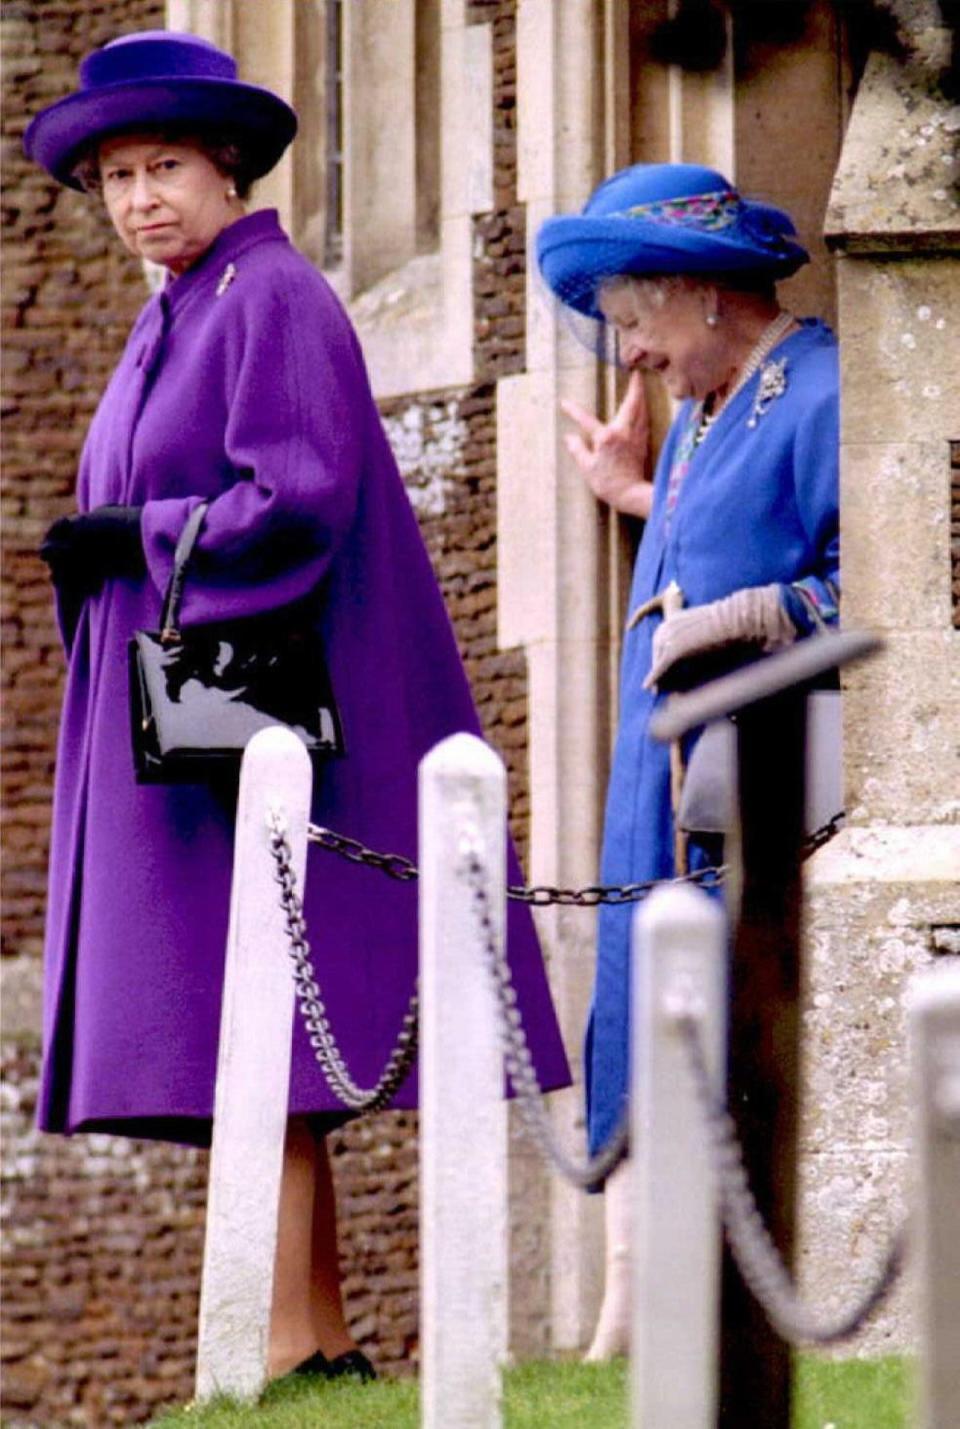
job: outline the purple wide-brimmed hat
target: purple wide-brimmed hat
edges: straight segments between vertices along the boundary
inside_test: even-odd
[[[63,185],[83,189],[73,170],[89,144],[112,134],[175,124],[228,131],[243,148],[251,179],[262,176],[275,165],[296,133],[297,119],[291,107],[269,90],[237,80],[237,64],[230,55],[195,35],[159,30],[125,35],[90,53],[80,64],[80,89],[38,113],[24,135],[24,151]]]
[[[580,213],[546,219],[537,233],[536,254],[539,269],[552,292],[566,305],[589,318],[603,320],[595,299],[603,279],[621,275],[687,275],[757,274],[775,279],[787,277],[809,260],[805,249],[794,240],[795,228],[788,215],[774,207],[743,198],[721,174],[696,164],[638,164],[614,174],[595,191]]]

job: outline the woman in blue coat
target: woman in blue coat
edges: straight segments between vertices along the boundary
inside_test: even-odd
[[[606,808],[601,879],[610,885],[672,877],[676,870],[669,750],[647,734],[651,715],[689,659],[775,650],[838,618],[838,376],[835,338],[820,321],[798,319],[780,307],[774,284],[808,261],[786,214],[742,198],[720,174],[696,165],[636,165],[614,175],[595,192],[581,214],[548,219],[537,236],[538,265],[551,289],[631,373],[622,407],[607,424],[572,403],[564,406],[579,428],[567,438],[570,451],[598,496],[623,512],[646,519],[634,571],[622,657],[619,722]],[[594,1153],[607,1141],[623,1113],[627,1091],[630,911],[625,906],[600,909],[596,979],[584,1050],[589,1140]],[[624,1178],[621,1171],[607,1187],[608,1292],[590,1356],[599,1358],[626,1348]],[[678,406],[651,484],[646,473],[647,434],[641,371],[657,372]],[[664,616],[663,593],[677,587],[683,608]],[[707,866],[707,851],[691,844],[689,867]]]
[[[328,763],[316,780],[313,819],[372,846],[416,857],[417,763],[439,739],[479,725],[443,601],[376,408],[351,324],[326,281],[291,245],[272,211],[246,213],[248,184],[276,164],[297,128],[294,113],[275,94],[238,81],[232,58],[196,37],[159,31],[127,35],[86,57],[79,91],[40,113],[26,132],[26,151],[62,183],[99,192],[124,246],[167,269],[165,285],[143,308],[86,437],[77,484],[78,513],[57,522],[45,539],[69,661],[57,763],[46,939],[44,1057],[39,1123],[55,1132],[101,1131],[207,1145],[210,1136],[231,873],[235,791],[218,785],[137,785],[130,742],[127,644],[135,631],[156,629],[178,538],[198,503],[209,503],[181,610],[184,626],[256,616],[312,600],[345,730],[347,756]],[[295,1029],[270,1354],[270,1372],[373,1373],[347,1332],[340,1301],[333,1198],[323,1132],[347,1119],[298,1022]],[[415,890],[316,851],[310,860],[304,898],[315,964],[333,1029],[358,1084],[375,1084],[397,1039],[417,975],[417,915]],[[541,1081],[546,1089],[567,1083],[568,1074],[538,946],[526,910],[514,909],[509,926],[509,956]],[[391,1104],[416,1106],[415,1072]]]

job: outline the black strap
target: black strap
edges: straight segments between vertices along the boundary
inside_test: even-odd
[[[165,597],[161,619],[161,639],[172,641],[179,639],[179,614],[188,563],[198,539],[209,504],[202,501],[190,514],[179,537],[175,550],[173,572]]]

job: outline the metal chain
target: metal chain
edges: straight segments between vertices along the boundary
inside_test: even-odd
[[[583,1189],[599,1189],[628,1153],[628,1113],[625,1109],[621,1120],[605,1147],[585,1164],[573,1161],[559,1145],[546,1107],[522,1024],[517,995],[502,943],[495,932],[485,871],[476,848],[466,847],[459,870],[470,888],[480,939],[480,949],[495,992],[499,1018],[499,1031],[507,1073],[518,1099],[518,1106],[530,1139],[542,1154],[571,1183]]]
[[[334,1037],[312,968],[301,902],[297,895],[288,842],[277,812],[270,813],[271,842],[285,915],[297,996],[311,1045],[330,1087],[354,1111],[375,1111],[386,1106],[409,1072],[417,1054],[419,1001],[416,990],[411,997],[396,1045],[375,1087],[365,1091],[353,1081]],[[509,969],[495,939],[482,866],[474,854],[474,862],[465,864],[483,937],[483,951],[497,994],[506,1065],[528,1132],[540,1151],[573,1184],[590,1190],[600,1188],[628,1153],[628,1115],[627,1108],[604,1149],[584,1164],[572,1161],[557,1143],[527,1045]],[[591,885],[581,889],[508,886],[507,897],[533,906],[626,904],[640,901],[662,882],[720,883],[727,869],[721,864],[677,878],[614,886]],[[417,866],[403,855],[380,853],[351,838],[310,822],[307,828],[308,840],[353,862],[378,869],[399,882],[419,879]],[[801,852],[804,859],[832,837],[844,816],[841,812],[807,839]]]
[[[539,907],[555,905],[592,907],[600,904],[619,905],[642,901],[657,885],[658,879],[645,882],[617,885],[590,885],[580,889],[568,889],[542,885],[528,887],[511,885],[507,889],[507,899]],[[352,862],[374,868],[399,881],[412,881],[419,878],[419,870],[409,858],[399,854],[384,854],[371,849],[356,840],[311,823],[307,829],[308,840]],[[719,882],[726,870],[721,866],[698,870],[677,881],[704,883]]]
[[[750,1186],[734,1121],[728,1110],[718,1103],[712,1087],[700,1033],[700,1024],[693,1010],[678,1010],[675,1023],[688,1053],[697,1098],[705,1122],[726,1234],[739,1273],[779,1335],[792,1345],[830,1345],[851,1338],[887,1298],[902,1269],[908,1239],[905,1225],[895,1234],[873,1282],[853,1305],[838,1313],[833,1320],[822,1320],[801,1300],[791,1276],[765,1224]]]
[[[647,897],[663,880],[650,880],[645,882],[620,885],[590,885],[580,889],[564,889],[542,885],[527,887],[509,885],[506,891],[508,899],[536,907],[557,906],[593,907],[601,904],[616,906],[636,903]],[[668,881],[701,884],[719,883],[725,875],[725,866],[710,866]]]
[[[801,861],[806,861],[824,845],[834,837],[844,822],[845,816],[845,811],[841,810],[803,840],[801,847]]]
[[[886,1299],[902,1271],[907,1239],[905,1226],[896,1233],[872,1285],[853,1304],[830,1321],[819,1320],[802,1300],[759,1211],[749,1182],[733,1117],[714,1097],[697,1019],[691,1011],[679,1011],[675,1023],[684,1042],[711,1149],[726,1235],[741,1275],[781,1338],[792,1344],[830,1345],[851,1338]],[[559,1145],[546,1108],[524,1029],[509,965],[494,928],[486,874],[475,847],[466,848],[460,871],[470,887],[483,957],[495,991],[505,1063],[529,1137],[544,1157],[572,1184],[588,1190],[601,1187],[629,1152],[628,1116],[626,1111],[606,1146],[586,1163],[574,1162]],[[413,994],[395,1047],[376,1086],[366,1091],[354,1082],[340,1053],[314,976],[288,840],[278,812],[270,812],[271,850],[276,863],[299,1004],[317,1060],[335,1094],[354,1111],[374,1111],[385,1107],[408,1074],[418,1051],[418,995]],[[400,856],[375,855],[377,866],[405,862]],[[408,879],[418,876],[411,864],[412,871],[390,875]]]
[[[378,869],[393,879],[400,881],[416,880],[420,875],[414,863],[403,855],[378,853],[358,841],[321,826],[309,823],[307,829],[308,841],[316,843],[327,850],[336,853],[349,861]]]
[[[276,880],[281,886],[281,903],[285,916],[296,994],[311,1046],[330,1088],[347,1107],[358,1112],[376,1111],[385,1107],[406,1078],[417,1055],[418,1041],[418,997],[415,990],[408,1006],[396,1044],[375,1087],[362,1089],[351,1076],[333,1033],[311,963],[301,900],[297,892],[290,847],[281,815],[275,810],[268,815],[271,852],[276,864]]]
[[[589,885],[579,889],[562,888],[546,885],[523,886],[511,885],[507,887],[507,899],[537,907],[556,905],[590,907],[602,904],[616,906],[642,901],[661,880],[616,885]],[[377,869],[395,880],[404,882],[418,880],[419,871],[415,863],[404,855],[382,853],[371,849],[359,841],[310,822],[307,829],[308,840],[352,862]],[[801,856],[805,861],[834,835],[845,816],[840,812],[805,840],[801,849]],[[722,882],[726,874],[726,865],[717,865],[698,870],[672,881],[711,885]]]

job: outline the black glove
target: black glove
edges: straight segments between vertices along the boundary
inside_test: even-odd
[[[104,505],[89,512],[61,518],[52,524],[45,536],[39,554],[50,568],[53,583],[59,590],[68,589],[76,595],[89,595],[98,591],[107,577],[136,577],[145,573],[146,565],[141,536],[141,507]]]

